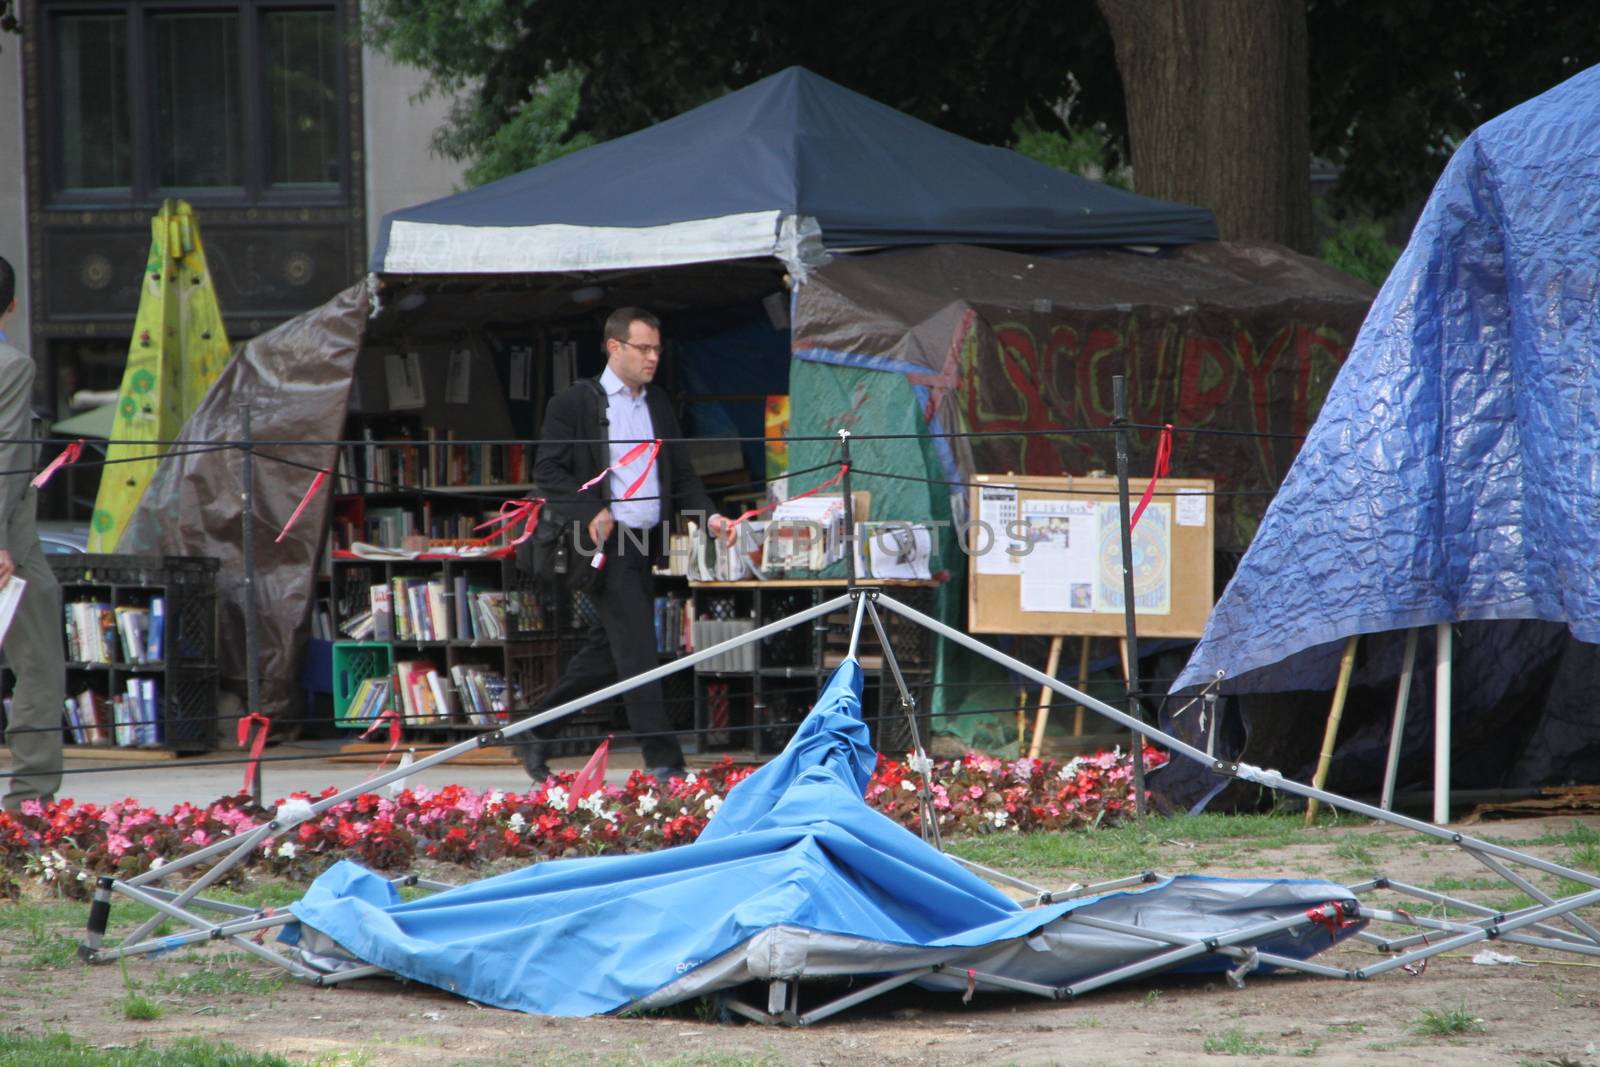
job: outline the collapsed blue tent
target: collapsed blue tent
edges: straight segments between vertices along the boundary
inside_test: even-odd
[[[391,213],[383,220],[370,268],[380,274],[469,274],[622,269],[776,256],[798,274],[832,249],[953,243],[1008,247],[1178,246],[1217,238],[1213,215],[1206,209],[1159,201],[1077,177],[1009,150],[977,144],[899,112],[796,66],[688,112],[487,185]]]
[[[1001,977],[977,983],[979,988],[1018,988],[1018,981],[1052,989],[1171,949],[1171,935],[1207,938],[1268,923],[1274,929],[1249,943],[1259,951],[1301,961],[1361,926],[1319,923],[1308,911],[1355,905],[1349,891],[1330,882],[1183,877],[1154,880],[1141,889],[1025,907],[865,804],[862,794],[876,761],[860,711],[861,669],[852,659],[837,670],[784,753],[733,789],[695,844],[653,853],[547,862],[404,904],[387,881],[347,861],[328,870],[291,909],[298,922],[283,933],[309,963],[327,965],[332,957],[352,958],[487,1004],[545,1014],[578,1015],[660,1006],[751,981],[879,975],[949,963],[956,974],[918,973],[925,985],[962,990],[968,968]],[[1140,937],[1081,924],[1089,916],[1160,932]],[[1189,968],[1221,970],[1230,960],[1203,954]]]
[[[1457,740],[1458,759],[1490,752],[1501,766],[1483,786],[1591,774],[1600,729],[1592,710],[1593,645],[1600,635],[1600,394],[1594,385],[1600,364],[1600,71],[1597,66],[1499,117],[1468,136],[1445,169],[1400,260],[1383,287],[1302,449],[1173,689],[1180,692],[1224,676],[1223,692],[1254,694],[1331,689],[1343,639],[1441,623],[1466,623],[1457,639],[1457,717],[1480,712],[1494,732]],[[1365,646],[1355,684],[1392,682],[1400,662],[1398,633]],[[1425,717],[1413,717],[1406,744],[1419,751],[1429,727]],[[1381,734],[1369,730],[1369,755],[1381,762]],[[1527,773],[1505,774],[1520,753]],[[1372,773],[1341,788],[1370,788]],[[1535,725],[1541,706],[1554,724]],[[1334,770],[1352,762],[1342,748]]]

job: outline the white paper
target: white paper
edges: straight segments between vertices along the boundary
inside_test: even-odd
[[[509,383],[509,400],[529,400],[531,396],[531,373],[533,364],[531,348],[527,346],[516,346],[510,349]]]
[[[395,410],[419,409],[425,406],[420,357],[416,351],[402,354],[390,354],[385,356],[385,370],[390,409]]]
[[[1028,551],[1020,557],[1020,606],[1023,611],[1084,613],[1095,611],[1095,577],[1098,537],[1097,520],[1094,502],[1025,500],[1021,503],[1022,519],[1026,526]]]
[[[1132,532],[1134,593],[1136,613],[1148,615],[1171,614],[1171,550],[1172,506],[1166,503],[1151,503]],[[1097,569],[1095,601],[1097,611],[1120,613],[1124,611],[1120,511],[1118,503],[1100,503],[1099,508],[1099,563]]]
[[[858,524],[858,574],[875,579],[931,579],[930,561],[932,548],[932,535],[928,526],[903,522],[870,522]]]
[[[978,574],[1021,575],[1021,555],[1026,551],[1026,544],[1014,536],[1019,530],[1017,510],[1017,492],[1014,485],[980,485],[978,522],[975,527],[967,532],[965,549],[976,556]]]
[[[3,646],[5,637],[8,632],[21,598],[26,587],[26,581],[14,573],[0,588],[0,646]]]
[[[1205,526],[1207,509],[1205,491],[1198,488],[1178,488],[1176,492],[1176,524],[1180,526],[1201,527]]]
[[[470,390],[472,354],[470,349],[463,348],[451,352],[449,357],[446,396],[446,404],[464,405],[470,403],[471,388]]]
[[[576,367],[577,347],[575,341],[555,341],[551,345],[552,363],[552,389],[555,394],[568,387],[576,379]]]

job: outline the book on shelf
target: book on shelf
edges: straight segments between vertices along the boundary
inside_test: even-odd
[[[509,688],[502,673],[484,665],[458,664],[451,668],[451,674],[462,710],[468,721],[476,725],[490,726],[509,721],[511,711],[508,699]]]
[[[75,745],[107,745],[113,742],[113,710],[111,702],[104,696],[91,689],[86,689],[76,695],[67,697],[64,703],[66,725]]]
[[[390,706],[391,680],[388,676],[363,678],[353,695],[345,714],[346,721],[369,722],[376,720]]]
[[[468,600],[469,592],[468,580],[466,574],[456,574],[453,578],[451,594],[455,626],[455,636],[462,640],[476,640],[476,635],[472,625],[470,605]]]
[[[67,642],[67,657],[71,662],[114,663],[118,643],[118,632],[115,614],[110,604],[103,601],[82,600],[69,603],[65,606],[64,619]]]
[[[410,660],[395,662],[396,685],[400,694],[404,721],[410,724],[432,723],[442,721],[441,709],[428,680],[429,673],[437,674],[437,668],[432,662],[421,660]]]
[[[371,636],[377,641],[388,641],[393,639],[394,631],[393,600],[391,587],[386,583],[376,583],[371,585],[369,590],[370,604],[370,616],[372,623]]]
[[[126,718],[130,728],[130,746],[153,746],[161,744],[159,689],[156,679],[148,677],[132,677],[125,682],[125,694],[127,702]]]

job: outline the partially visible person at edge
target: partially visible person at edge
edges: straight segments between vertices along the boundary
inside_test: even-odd
[[[5,811],[17,811],[26,800],[51,801],[61,782],[65,674],[60,589],[45,558],[36,529],[37,490],[30,485],[38,454],[33,432],[31,402],[35,365],[30,357],[8,343],[0,342],[0,586],[14,575],[27,582],[9,629],[0,643],[16,679],[5,736],[12,756],[10,787],[0,801]],[[16,276],[10,263],[0,257],[0,332],[16,309]]]
[[[609,315],[603,332],[608,365],[597,380],[606,397],[603,422],[599,397],[590,383],[579,381],[549,400],[534,473],[540,491],[548,500],[546,521],[580,525],[605,557],[596,585],[588,591],[601,622],[533,712],[540,712],[658,666],[652,574],[654,561],[665,553],[669,523],[675,515],[703,516],[714,536],[731,534],[733,524],[716,510],[678,440],[682,435],[667,393],[653,384],[662,356],[660,323],[648,310],[623,307]],[[659,682],[631,689],[623,698],[631,731],[640,739],[645,768],[661,782],[685,775],[683,750],[669,723]],[[600,471],[619,462],[640,440],[666,439],[649,471],[645,455],[611,472],[602,482],[581,493],[579,487]],[[531,737],[522,744],[523,765],[536,784],[548,778],[547,735]],[[643,474],[643,481],[632,499],[623,499],[626,489]],[[572,566],[589,567],[591,558],[574,552]]]

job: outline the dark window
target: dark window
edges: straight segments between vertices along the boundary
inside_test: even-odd
[[[63,189],[127,192],[132,182],[127,84],[127,20],[122,14],[61,16],[55,23],[53,62],[57,85],[59,170]]]
[[[77,0],[68,11],[43,4],[45,72],[40,92],[50,200],[62,205],[153,204],[170,194],[219,203],[339,202],[346,192],[348,82],[343,0]]]
[[[266,50],[271,121],[271,181],[280,186],[339,182],[337,65],[339,58],[339,43],[333,11],[295,11],[270,13],[266,17]]]
[[[152,19],[153,49],[160,187],[167,188],[243,186],[245,177],[242,142],[244,130],[239,79],[239,15],[209,13],[205,14],[157,14]]]

